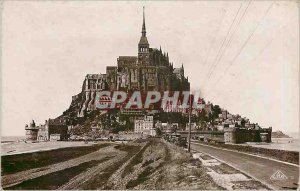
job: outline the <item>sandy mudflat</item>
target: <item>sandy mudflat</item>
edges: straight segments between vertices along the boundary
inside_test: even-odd
[[[25,143],[26,142],[15,142],[1,143],[1,155],[10,155],[17,154],[34,152],[38,151],[49,150],[67,147],[84,146],[88,146],[94,144],[93,142],[90,142],[86,144],[82,141],[77,142],[59,141],[49,141],[47,142]]]
[[[272,143],[258,144],[248,144],[251,146],[255,147],[259,147],[269,149],[285,150],[288,151],[298,151],[299,153],[299,139],[291,138],[272,138]]]

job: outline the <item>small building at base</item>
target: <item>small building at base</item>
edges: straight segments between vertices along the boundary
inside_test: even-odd
[[[64,138],[62,134],[51,134],[50,137],[50,141],[57,141],[64,140]]]
[[[156,129],[155,129],[153,120],[153,116],[149,116],[145,115],[144,117],[140,117],[136,119],[135,118],[134,125],[134,132],[140,134],[152,136],[156,136]]]
[[[26,134],[26,140],[35,141],[40,141],[59,140],[67,140],[68,138],[68,127],[65,122],[66,121],[54,119],[48,119],[50,120],[46,120],[44,125],[36,126],[34,121],[33,119],[29,126],[27,125],[25,126]],[[51,136],[52,134],[52,138],[51,140]]]

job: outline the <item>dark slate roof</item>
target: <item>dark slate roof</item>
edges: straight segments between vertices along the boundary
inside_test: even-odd
[[[148,37],[142,36],[141,37],[139,43],[139,44],[143,44],[148,45],[149,44],[147,38]]]
[[[107,77],[106,76],[106,74],[88,74],[85,76],[89,79],[99,79]]]
[[[116,67],[118,66],[108,66],[105,68],[113,70],[118,68]]]
[[[119,60],[122,61],[133,61],[133,62],[137,60],[137,57],[135,56],[119,56]]]
[[[183,71],[182,70],[181,68],[174,68],[174,69],[173,73],[175,74],[179,74]]]

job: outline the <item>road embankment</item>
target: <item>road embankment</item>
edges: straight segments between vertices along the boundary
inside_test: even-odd
[[[249,177],[237,170],[219,162],[213,162],[216,160],[208,155],[201,155],[201,157],[196,157],[182,148],[158,138],[152,138],[148,139],[141,139],[126,143],[108,142],[110,143],[100,143],[84,147],[72,147],[32,153],[26,153],[17,155],[3,156],[2,172],[1,183],[3,189],[14,190],[51,190],[55,189],[62,190],[124,190],[128,189],[133,190],[188,190],[192,189],[199,190],[221,190],[229,188],[250,189],[257,189],[266,188],[260,182]],[[215,150],[208,148],[209,152]],[[214,154],[220,154],[219,150]],[[236,153],[240,159],[239,153]]]
[[[207,174],[207,170],[202,165],[200,160],[193,159],[192,155],[181,148],[159,139],[147,139],[143,140],[137,140],[126,144],[118,143],[109,143],[109,145],[97,144],[85,147],[74,147],[16,155],[4,156],[4,162],[2,165],[2,177],[1,181],[3,189],[14,190],[50,190],[54,189],[65,190],[97,190],[101,189],[110,190],[140,189],[151,190],[156,189],[161,190],[166,189],[170,190],[177,189],[195,189],[206,190],[210,189],[217,190],[225,189],[220,186]]]
[[[299,164],[299,152],[295,151],[291,151],[272,149],[268,149],[264,148],[254,147],[248,145],[244,145],[224,144],[220,144],[212,143],[200,142],[201,144],[205,144],[211,146],[213,146],[221,148],[228,149],[236,151],[243,152],[247,153],[261,156],[265,157],[269,157],[274,159],[286,162],[295,164]],[[197,143],[197,141],[193,141],[196,143]]]

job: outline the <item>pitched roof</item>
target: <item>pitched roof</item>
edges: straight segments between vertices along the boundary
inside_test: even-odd
[[[148,45],[149,45],[148,41],[146,36],[141,36],[139,43],[139,44]]]
[[[137,59],[137,57],[135,56],[119,56],[119,61],[136,61]]]
[[[182,68],[174,68],[174,69],[173,73],[176,74],[181,74],[182,70]]]

